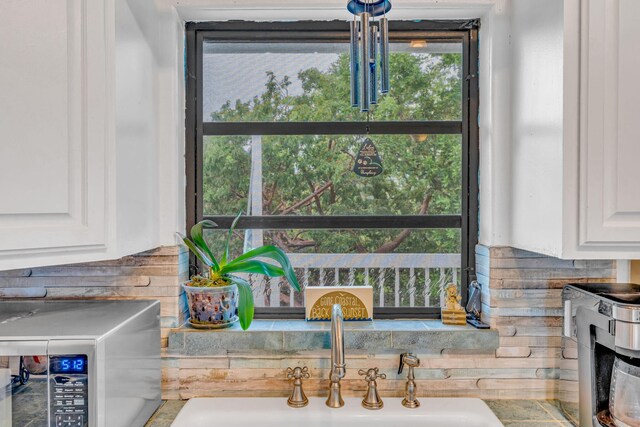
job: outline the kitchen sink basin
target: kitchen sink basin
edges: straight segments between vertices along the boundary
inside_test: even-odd
[[[504,427],[483,400],[470,398],[420,398],[421,406],[415,409],[409,409],[402,406],[400,398],[384,398],[384,408],[375,411],[364,409],[361,405],[361,398],[346,398],[344,407],[336,409],[326,407],[324,398],[309,398],[309,405],[303,408],[292,408],[288,406],[286,398],[192,398],[181,410],[171,427],[209,427],[213,425],[258,425],[262,427],[300,426],[309,427],[343,426],[392,427],[434,426],[443,427]]]

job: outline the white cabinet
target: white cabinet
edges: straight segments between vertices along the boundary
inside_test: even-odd
[[[639,125],[640,97],[640,57],[638,48],[640,44],[640,2],[636,0],[589,0],[582,3],[580,119],[580,219],[579,242],[581,246],[619,246],[622,251],[626,246],[637,255],[640,242],[640,129]]]
[[[181,88],[182,52],[182,29],[174,10],[159,10],[153,1],[131,2],[120,0],[89,1],[83,0],[2,0],[0,6],[0,270],[114,258],[175,242],[173,234],[182,223],[177,214],[183,205],[177,191],[181,184],[181,135],[184,129],[180,106],[185,104]]]
[[[587,258],[616,259],[640,257],[640,187],[637,173],[640,162],[640,138],[635,124],[640,123],[637,113],[640,96],[640,81],[637,77],[640,61],[637,48],[640,44],[640,3],[636,0],[544,0],[540,1],[514,0],[511,26],[512,62],[512,178],[511,193],[513,219],[509,243],[513,246],[563,258]]]
[[[107,208],[108,204],[107,170],[112,159],[108,150],[110,112],[108,106],[109,95],[107,73],[109,65],[106,48],[103,2],[87,2],[82,0],[58,1],[20,1],[8,0],[0,4],[0,127],[0,269],[22,259],[65,249],[86,252],[105,252],[108,242]]]

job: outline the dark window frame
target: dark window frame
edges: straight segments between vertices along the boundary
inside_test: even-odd
[[[188,231],[196,222],[206,218],[214,220],[222,229],[229,229],[233,216],[203,216],[202,167],[203,137],[212,135],[360,134],[365,134],[368,126],[370,134],[416,134],[421,133],[462,134],[462,186],[461,215],[346,216],[277,216],[243,217],[238,224],[238,229],[256,228],[263,229],[313,228],[317,229],[356,228],[461,228],[461,284],[463,305],[468,300],[468,284],[476,279],[475,262],[475,247],[478,242],[478,197],[479,131],[477,122],[479,102],[478,71],[478,36],[479,20],[447,21],[389,21],[390,32],[395,39],[423,37],[447,40],[455,39],[463,43],[462,121],[359,122],[251,122],[223,123],[203,121],[202,104],[203,81],[202,76],[202,48],[204,40],[235,41],[274,41],[293,42],[326,40],[347,41],[349,32],[348,23],[344,21],[250,22],[187,22],[186,27],[186,226]],[[385,307],[373,309],[375,318],[440,318],[440,309],[431,307]],[[279,307],[275,308],[256,308],[256,318],[304,318],[304,308]],[[195,266],[195,259],[192,255],[191,261]]]

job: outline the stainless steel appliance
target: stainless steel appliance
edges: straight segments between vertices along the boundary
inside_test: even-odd
[[[0,417],[0,425],[14,427],[142,427],[159,405],[161,397],[160,384],[160,306],[158,301],[0,301],[0,359],[23,360],[30,374],[27,382],[10,369],[0,369],[0,387],[13,390],[9,396],[0,392],[0,408],[11,405],[10,416]]]
[[[564,335],[577,340],[578,346],[579,408],[579,422],[581,427],[622,426],[611,418],[609,411],[613,369],[616,359],[635,367],[640,366],[640,284],[595,284],[578,284],[566,286],[563,291],[564,311]],[[634,427],[640,426],[639,417],[630,424]]]

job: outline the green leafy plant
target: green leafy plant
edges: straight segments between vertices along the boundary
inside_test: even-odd
[[[238,305],[238,315],[240,325],[244,331],[250,326],[254,316],[254,301],[251,285],[246,281],[236,276],[232,276],[233,273],[249,273],[260,274],[270,277],[279,277],[284,276],[296,290],[300,292],[300,286],[288,257],[281,249],[275,246],[269,245],[253,249],[229,261],[229,245],[236,225],[242,214],[241,211],[235,218],[229,230],[223,254],[219,261],[215,257],[203,236],[204,229],[219,227],[215,222],[208,220],[200,221],[191,228],[190,235],[191,239],[179,233],[178,234],[185,244],[208,269],[208,277],[194,276],[190,285],[205,287],[225,286],[236,284],[239,292]],[[278,263],[280,267],[256,258],[268,258]]]

